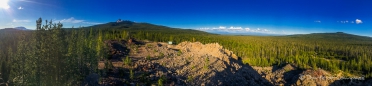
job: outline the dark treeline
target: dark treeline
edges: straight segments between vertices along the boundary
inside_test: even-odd
[[[37,29],[34,31],[14,31],[8,34],[1,34],[2,36],[0,44],[1,48],[0,51],[1,73],[0,77],[9,85],[22,86],[53,86],[57,85],[64,86],[77,85],[81,84],[84,78],[89,74],[98,71],[98,60],[102,60],[105,55],[105,46],[103,42],[103,33],[99,31],[97,35],[93,35],[93,30],[87,29],[71,29],[67,30],[62,28],[62,24],[58,23],[53,25],[52,21],[45,21],[45,25],[41,25],[41,18],[36,22],[38,22]]]
[[[81,84],[86,76],[90,74],[100,72],[97,68],[99,60],[107,60],[108,56],[105,40],[127,40],[129,37],[141,40],[147,40],[161,42],[173,41],[175,43],[179,43],[185,41],[208,43],[212,43],[216,42],[224,46],[224,48],[231,50],[240,57],[243,62],[253,66],[269,66],[286,64],[290,63],[294,64],[303,69],[316,69],[320,68],[337,73],[343,71],[343,72],[371,77],[372,57],[372,38],[358,36],[342,33],[332,33],[285,36],[229,36],[219,35],[188,29],[177,29],[143,23],[137,23],[126,21],[119,23],[111,23],[82,28],[73,28],[63,29],[61,23],[53,24],[52,21],[46,21],[44,25],[41,25],[41,19],[39,19],[36,31],[21,31],[17,30],[4,33],[0,33],[0,73],[0,77],[11,85],[22,86],[27,85],[46,86],[55,85],[68,86]]]

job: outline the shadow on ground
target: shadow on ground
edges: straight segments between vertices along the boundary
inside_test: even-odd
[[[364,79],[361,77],[355,77],[355,79],[351,79],[337,80],[330,84],[330,86],[372,86],[372,80],[371,78],[367,79],[364,78]]]
[[[253,69],[250,65],[244,64],[240,60],[236,60],[231,58],[228,60],[230,60],[230,64],[236,64],[241,66],[239,66],[225,65],[228,67],[221,71],[214,71],[215,73],[215,75],[211,77],[209,82],[206,82],[206,85],[209,86],[223,85],[232,86],[273,86],[269,81],[263,78],[262,77],[258,72]],[[225,64],[229,64],[229,63],[225,62]],[[196,76],[199,77],[201,76]]]

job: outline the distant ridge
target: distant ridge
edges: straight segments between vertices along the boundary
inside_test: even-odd
[[[91,29],[124,29],[130,31],[150,31],[154,32],[171,33],[181,33],[198,34],[213,34],[211,33],[210,33],[202,31],[191,29],[189,29],[173,28],[169,27],[160,25],[157,25],[149,23],[139,23],[131,21],[123,21],[119,22],[110,22],[103,24],[101,24],[85,27],[82,28]]]
[[[0,29],[0,36],[4,36],[4,34],[10,34],[15,35],[15,33],[16,33],[24,31],[28,31],[26,30],[22,30],[11,28],[3,28],[5,29]]]
[[[31,30],[26,28],[24,28],[26,27],[16,27],[13,29],[24,30]]]
[[[24,27],[19,26],[21,27],[8,28],[3,28],[6,29],[10,29],[23,30],[31,30]]]
[[[101,24],[85,27],[82,28],[91,29],[89,28],[98,29],[126,29],[130,31],[153,31],[172,32],[181,32],[185,34],[189,33],[192,34],[196,34],[194,33],[200,34],[227,35],[247,36],[276,36],[295,37],[306,38],[325,39],[344,39],[363,40],[372,40],[372,37],[363,36],[351,34],[343,32],[323,33],[319,33],[301,34],[287,35],[275,34],[255,33],[224,33],[222,32],[218,33],[214,33],[197,30],[193,29],[189,29],[173,28],[165,26],[152,24],[150,23],[141,23],[126,20],[119,22],[110,22],[102,24]]]
[[[341,32],[335,32],[333,33],[317,33],[303,34],[287,35],[288,37],[297,38],[302,38],[317,39],[321,39],[336,40],[347,40],[362,41],[372,41],[372,37],[364,36],[357,35]]]

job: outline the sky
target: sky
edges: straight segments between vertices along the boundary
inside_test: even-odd
[[[44,20],[51,20],[63,23],[65,28],[84,26],[88,26],[110,22],[114,22],[119,19],[137,22],[143,22],[177,28],[194,29],[210,32],[221,33],[252,33],[275,34],[304,34],[313,33],[336,32],[342,32],[359,35],[372,37],[372,0],[0,0],[0,28],[8,28],[21,26],[30,29],[35,29],[36,25],[35,21],[40,17]]]

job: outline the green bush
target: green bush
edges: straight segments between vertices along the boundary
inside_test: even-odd
[[[130,79],[133,80],[134,78],[134,76],[133,69],[130,69]]]
[[[146,55],[146,60],[151,60],[151,58],[149,54],[147,57]]]
[[[206,57],[204,67],[204,69],[208,69],[209,67],[209,57]]]
[[[160,51],[159,58],[164,58],[165,57],[164,53],[161,53]]]
[[[180,49],[177,53],[177,57],[178,56],[182,55],[182,51]]]
[[[126,56],[125,60],[124,58],[122,58],[123,62],[123,65],[131,65],[131,58],[128,57],[130,56]]]
[[[158,80],[158,86],[164,86],[163,82],[166,82],[166,77],[165,76],[161,76]]]
[[[190,75],[189,77],[188,75],[187,82],[193,82],[194,78],[194,77]]]

